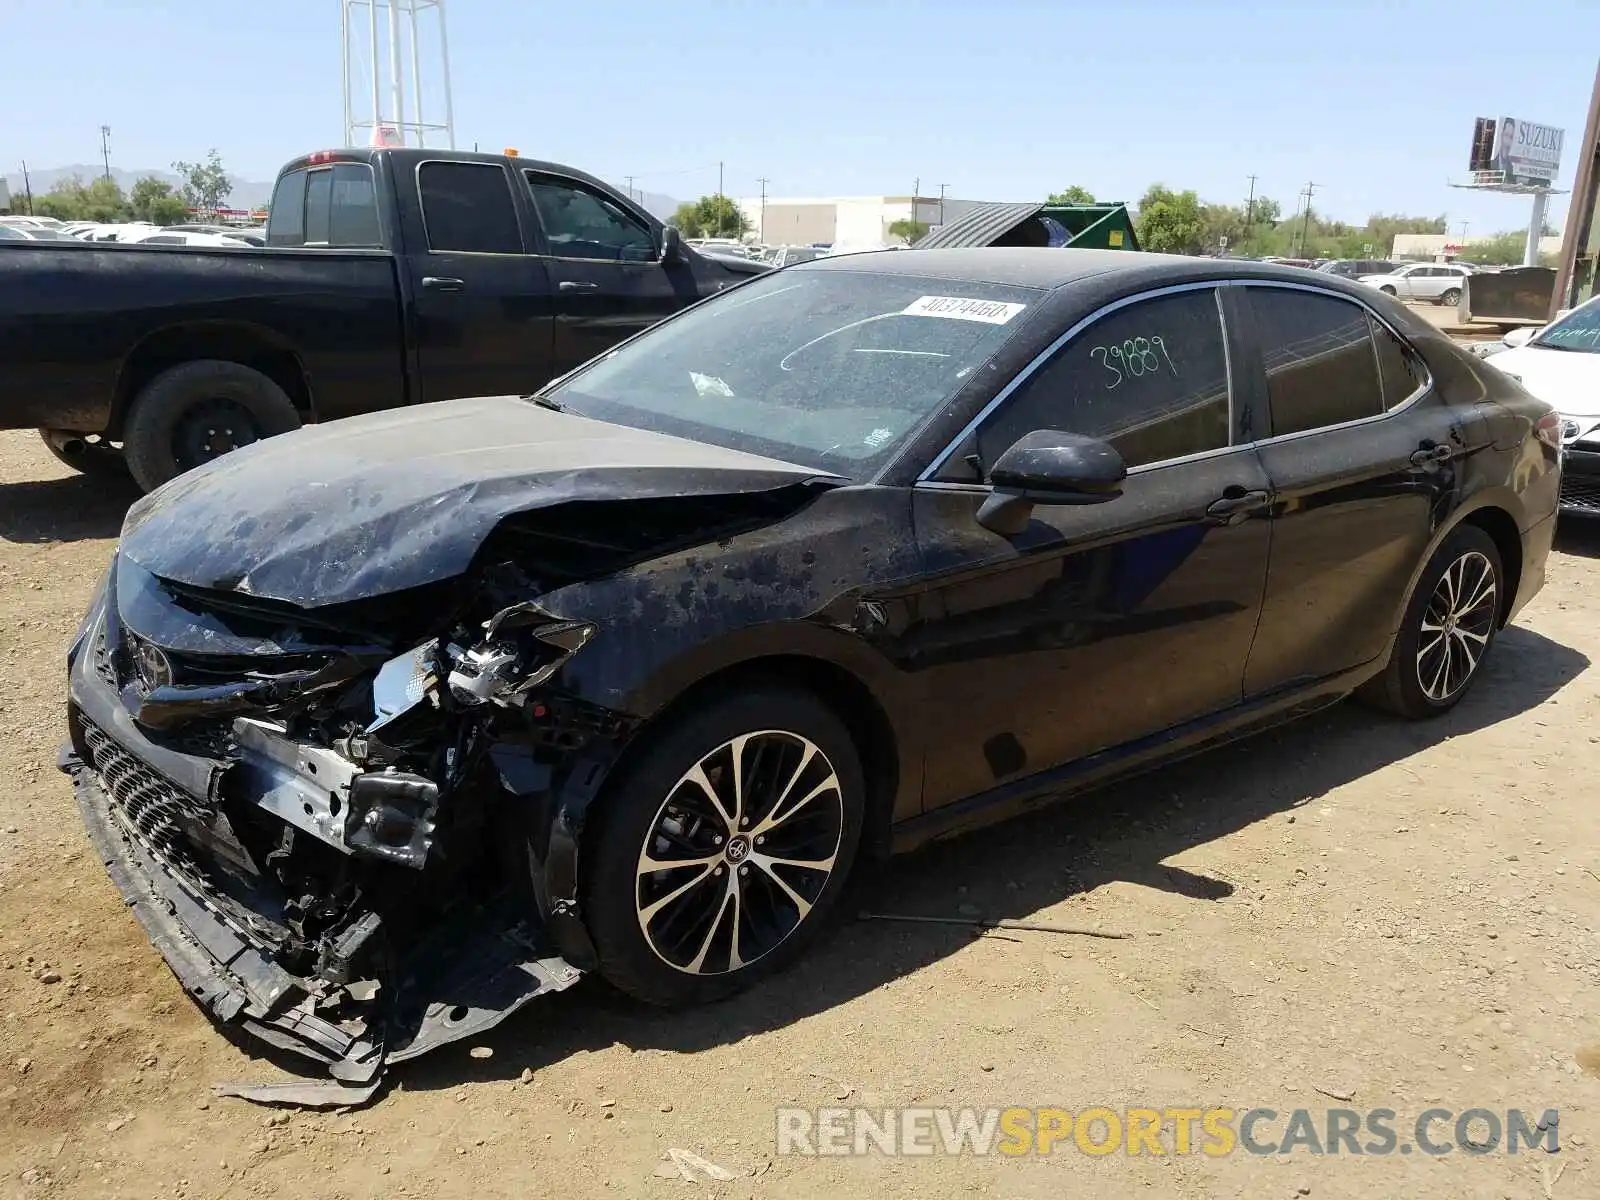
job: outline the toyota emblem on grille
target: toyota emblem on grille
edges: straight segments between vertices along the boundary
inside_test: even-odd
[[[170,684],[172,680],[172,670],[168,658],[160,648],[142,639],[135,639],[133,643],[133,654],[134,666],[139,682],[146,691]]]

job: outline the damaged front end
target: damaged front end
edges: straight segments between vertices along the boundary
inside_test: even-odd
[[[438,591],[317,613],[161,581],[124,557],[114,565],[71,650],[70,746],[63,754],[91,837],[126,900],[189,992],[222,1021],[325,1065],[335,1084],[284,1096],[301,1103],[359,1103],[376,1089],[383,1066],[481,1032],[542,993],[567,988],[582,974],[553,944],[571,897],[553,896],[544,870],[554,842],[576,845],[556,797],[565,777],[586,751],[608,758],[630,727],[626,718],[566,696],[552,681],[597,632],[591,623],[563,620],[494,584],[458,582],[448,603]],[[441,631],[406,648],[391,639],[431,624]],[[586,940],[570,918],[567,933],[581,963]]]

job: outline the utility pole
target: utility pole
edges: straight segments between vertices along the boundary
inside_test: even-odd
[[[945,222],[945,201],[948,184],[942,183],[939,186],[940,191],[939,202],[939,222],[942,228]]]
[[[1255,190],[1258,177],[1252,174],[1248,176],[1250,184],[1245,223],[1245,241],[1249,242],[1253,234],[1253,206]]]
[[[627,175],[625,179],[628,197],[630,201],[634,199],[634,194],[633,185],[635,176]]]
[[[766,241],[765,236],[765,216],[767,197],[767,184],[771,181],[766,177],[760,177],[758,181],[760,185],[760,210],[758,234],[759,241],[764,245]]]
[[[717,195],[717,236],[722,236],[725,227],[724,216],[724,201],[723,197],[724,175],[723,164],[720,160],[718,164],[719,176],[719,181]]]
[[[1309,228],[1309,220],[1311,213],[1311,202],[1316,188],[1320,186],[1313,181],[1308,181],[1306,188],[1301,194],[1305,199],[1305,204],[1299,250],[1299,256],[1304,259]]]
[[[111,177],[109,165],[109,139],[111,131],[109,125],[102,124],[100,128],[104,169],[104,178],[110,181]]]
[[[24,181],[24,188],[28,214],[29,216],[35,215],[32,197],[30,176],[25,159],[21,164]]]

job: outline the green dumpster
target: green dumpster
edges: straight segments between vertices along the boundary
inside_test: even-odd
[[[1138,241],[1125,203],[1101,203],[1081,205],[1058,205],[1027,202],[976,205],[951,222],[930,231],[917,244],[917,248],[1036,246],[1139,250]]]

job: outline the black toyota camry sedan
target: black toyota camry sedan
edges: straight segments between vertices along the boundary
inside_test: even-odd
[[[855,255],[773,272],[684,311],[529,397],[477,398],[358,417],[271,439],[180,477],[139,502],[70,654],[70,771],[90,834],[137,916],[188,989],[219,1018],[319,1060],[351,1088],[373,1086],[382,1065],[471,1034],[589,971],[641,999],[675,1006],[722,996],[793,959],[827,923],[855,864],[1330,704],[1353,692],[1411,719],[1448,711],[1471,687],[1500,630],[1542,585],[1560,483],[1559,425],[1551,409],[1369,288],[1288,268],[1119,252],[984,248]]]

